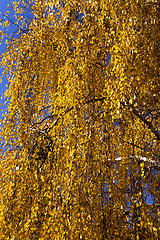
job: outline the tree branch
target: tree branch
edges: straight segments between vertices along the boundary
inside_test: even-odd
[[[146,117],[142,117],[144,116],[138,112],[134,107],[135,106],[130,106],[128,107],[132,108],[134,114],[147,125],[150,130],[151,128],[152,133],[154,133],[158,141],[160,141],[160,135],[158,131],[158,130],[155,129],[151,123],[150,121],[149,123],[149,121],[144,118]]]
[[[151,128],[152,134],[153,132],[156,137],[159,142],[160,140],[160,133],[153,127],[152,123],[147,120],[143,115],[138,112],[140,111],[137,111],[133,105],[134,104],[131,104],[127,103],[127,104],[123,102],[120,103],[125,107],[127,106],[131,111],[132,108],[132,112],[142,121],[147,125],[150,130]]]

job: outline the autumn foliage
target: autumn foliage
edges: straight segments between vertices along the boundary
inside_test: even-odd
[[[149,239],[158,240],[160,213],[159,193],[160,189],[159,181],[160,165],[159,159],[160,153],[159,147],[160,137],[160,100],[159,61],[159,8],[158,1],[136,0],[87,0],[83,1],[75,0],[58,1],[54,0],[14,1],[14,7],[16,19],[14,23],[17,27],[17,34],[8,36],[6,51],[1,56],[1,64],[7,77],[9,86],[5,93],[5,99],[8,103],[1,125],[0,134],[1,143],[0,178],[0,239],[18,239],[95,240],[119,239],[126,240],[139,240]],[[6,17],[3,26],[7,29],[10,22]],[[25,12],[32,14],[32,18],[27,21]],[[1,30],[1,38],[6,34]]]

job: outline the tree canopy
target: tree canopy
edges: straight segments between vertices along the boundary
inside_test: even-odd
[[[5,98],[8,104],[1,123],[0,136],[1,140],[0,189],[0,239],[41,239],[70,240],[81,239],[85,240],[128,239],[132,240],[157,239],[160,234],[159,223],[159,175],[160,165],[159,160],[160,152],[159,148],[160,136],[160,100],[159,61],[159,1],[135,0],[87,0],[83,1],[75,0],[58,1],[54,0],[23,0],[14,2],[15,22],[18,30],[16,35],[8,35],[7,47],[1,58],[1,65],[8,80],[8,88],[5,93]],[[2,25],[7,29],[11,21],[7,17],[7,12]],[[25,15],[28,11],[32,14],[33,18],[27,19]],[[1,38],[6,34],[1,30]]]

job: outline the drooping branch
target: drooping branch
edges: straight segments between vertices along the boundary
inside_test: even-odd
[[[49,115],[42,119],[41,121],[33,123],[32,127],[33,126],[36,125],[40,125],[42,123],[46,120],[49,119],[54,119],[52,118],[58,115],[51,115],[53,114]],[[104,97],[100,98],[94,98],[93,100],[93,98],[83,103],[84,105],[87,104],[88,104],[94,101],[96,102],[98,101],[102,101],[106,98]],[[60,116],[58,116],[54,122],[52,126],[52,127],[44,129],[45,130],[47,129],[48,130],[52,129],[56,124],[57,126],[58,121],[60,120]],[[69,107],[65,110],[63,114],[61,114],[61,116],[64,115],[63,116],[69,112],[74,109],[74,107],[72,106],[70,107]],[[75,108],[78,107],[78,105],[75,107]]]
[[[128,107],[132,108],[133,113],[141,120],[147,125],[150,130],[151,128],[152,134],[153,132],[156,137],[159,142],[160,140],[160,133],[157,131],[159,130],[157,130],[153,127],[152,123],[145,119],[145,117],[143,117],[143,115],[138,112],[134,107],[135,106],[130,106]]]
[[[134,104],[130,104],[127,102],[128,103],[124,102],[121,102],[121,104],[125,107],[127,106],[134,114],[136,117],[137,117],[147,125],[150,130],[151,128],[152,134],[153,132],[156,137],[159,142],[160,140],[160,132],[159,134],[158,130],[155,129],[151,122],[150,122],[137,110],[136,109],[133,105]]]

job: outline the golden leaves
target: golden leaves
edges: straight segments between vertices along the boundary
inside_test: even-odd
[[[154,14],[149,22],[150,14],[145,17],[141,15],[145,2],[139,7],[135,1],[87,1],[83,2],[75,1],[67,1],[64,5],[60,1],[49,1],[36,1],[31,5],[33,18],[27,26],[27,30],[20,30],[20,35],[8,43],[8,47],[3,55],[2,64],[6,66],[4,71],[8,74],[9,86],[5,95],[9,99],[7,112],[1,129],[2,139],[2,149],[1,156],[3,164],[1,168],[0,190],[2,194],[1,208],[3,213],[1,216],[3,237],[7,239],[8,235],[17,239],[31,239],[36,236],[40,239],[112,239],[121,239],[125,236],[130,239],[141,236],[148,239],[159,232],[151,210],[156,214],[156,205],[148,205],[148,196],[158,197],[157,187],[158,183],[158,161],[159,151],[158,144],[159,128],[158,121],[159,117],[158,84],[156,73],[157,66],[155,49],[156,39],[155,25],[156,19]],[[15,1],[14,5],[18,20],[22,18],[22,11],[19,7],[20,1]],[[144,232],[148,220],[155,229],[151,232]],[[152,30],[142,23],[144,19]],[[58,13],[53,11],[56,3]],[[152,32],[152,37],[148,34]]]

